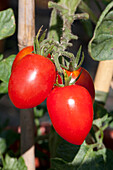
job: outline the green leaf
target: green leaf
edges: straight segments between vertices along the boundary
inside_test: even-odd
[[[0,94],[3,94],[8,92],[8,83],[3,82],[1,83],[0,84]]]
[[[16,158],[11,158],[7,153],[5,157],[4,168],[2,169],[6,170],[5,169],[10,170],[14,170],[18,167],[17,166],[18,163]]]
[[[6,140],[4,138],[0,137],[0,154],[2,154],[6,151],[7,147]]]
[[[103,168],[104,161],[105,149],[100,150],[96,151],[93,151],[93,148],[91,144],[90,146],[85,144],[84,142],[82,146],[81,144],[81,147],[78,153],[75,157],[75,158],[72,163],[72,165],[73,165],[79,170],[86,170],[86,169],[90,170],[94,169],[99,170]]]
[[[27,168],[24,161],[22,157],[18,158],[20,159],[10,157],[8,154],[6,154],[4,163],[3,170],[27,170]]]
[[[21,156],[18,160],[18,170],[27,170],[27,168],[25,164],[24,160]]]
[[[0,12],[0,40],[10,36],[14,34],[15,30],[15,20],[13,10],[9,8],[10,9],[5,10]]]
[[[64,161],[68,161],[69,162],[73,161],[73,160],[75,156],[78,152],[80,148],[80,146],[78,145],[74,145],[62,139],[62,142],[61,140],[60,144],[57,149],[56,153],[56,157],[62,158]]]
[[[99,170],[103,169],[103,167],[105,164],[106,158],[105,153],[106,155],[106,149],[104,148],[97,151],[95,151],[93,150],[94,146],[92,145],[88,145],[84,142],[80,147],[79,151],[75,149],[76,150],[74,150],[74,146],[73,144],[73,149],[71,151],[65,152],[68,150],[66,149],[65,151],[65,145],[64,148],[63,158],[59,157],[58,157],[51,159],[51,168],[55,169],[56,170],[61,170],[65,168],[65,170],[87,170],[85,169],[92,170]],[[76,156],[73,156],[73,160],[70,161],[70,159],[64,158],[67,154],[71,154],[71,153],[73,154],[73,151],[78,151],[76,152],[78,153],[74,155]],[[67,147],[69,147],[68,145]],[[76,146],[75,147],[76,149]],[[60,156],[60,153],[59,154]]]
[[[93,37],[89,43],[88,48],[89,53],[94,60],[99,60],[97,61],[104,60],[108,60],[113,59],[113,10],[110,9],[113,7],[113,2],[111,2],[106,8],[101,15],[98,22],[97,23],[94,33]]]
[[[8,57],[9,58],[4,59],[1,61],[0,62],[0,80],[6,83],[8,83],[11,72],[12,63],[13,63],[15,56],[16,55],[12,55]],[[3,84],[2,85],[3,87]]]

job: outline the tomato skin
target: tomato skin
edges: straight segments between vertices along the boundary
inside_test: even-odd
[[[9,80],[8,89],[9,96],[12,102],[17,108],[24,109],[31,108],[36,106],[43,102],[46,98],[51,90],[55,81],[56,76],[56,72],[54,64],[48,59],[44,57],[37,54],[29,54],[31,55],[27,55],[23,58],[20,61],[13,70]]]
[[[29,54],[33,54],[32,53],[34,49],[34,47],[32,46],[28,46],[24,48],[16,55],[16,56],[13,63],[11,71],[13,71],[13,70],[20,60],[24,57]]]
[[[92,101],[94,101],[95,95],[95,90],[93,81],[88,71],[82,67],[81,66],[78,70],[74,71],[70,72],[72,71],[65,70],[68,76],[72,76],[72,80],[71,81],[75,80],[79,75],[81,71],[82,71],[82,72],[79,78],[76,82],[77,85],[80,85],[86,88],[89,92],[92,98]]]
[[[52,90],[47,99],[47,107],[50,118],[52,122],[53,126],[58,134],[67,141],[73,144],[77,145],[81,145],[85,139],[89,132],[91,128],[93,120],[93,105],[91,97],[88,91],[83,87],[79,85],[70,85],[72,86],[59,87]]]

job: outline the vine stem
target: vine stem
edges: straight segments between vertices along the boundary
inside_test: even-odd
[[[19,50],[20,50],[26,46],[31,45],[33,45],[33,43],[35,35],[35,0],[19,0],[18,19],[18,38]],[[23,157],[28,170],[35,170],[35,159],[34,148],[35,150],[34,143],[34,117],[33,110],[27,109],[23,109],[25,110],[20,110],[20,117],[21,135],[21,153]]]

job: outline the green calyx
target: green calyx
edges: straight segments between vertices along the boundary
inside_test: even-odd
[[[75,58],[73,59],[72,60],[69,65],[69,71],[71,71],[71,72],[79,69],[81,66],[84,60],[84,53],[82,51],[82,46],[80,46],[80,47]],[[81,55],[82,52],[82,57]],[[81,60],[80,58],[81,56]]]
[[[77,78],[72,82],[71,83],[72,76],[70,75],[69,77],[66,72],[65,70],[64,72],[64,80],[65,86],[67,86],[74,85],[81,75],[82,73],[82,69],[81,71]]]
[[[50,41],[52,40],[45,39],[47,31],[47,29],[43,32],[41,36],[40,36],[42,29],[43,26],[42,25],[38,32],[35,38],[34,39],[34,53],[37,54],[41,55],[45,57],[49,56],[47,55],[50,54],[54,47],[54,44]]]

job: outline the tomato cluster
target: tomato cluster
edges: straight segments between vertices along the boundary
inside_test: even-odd
[[[63,85],[62,79],[56,70],[55,64],[50,60],[50,54],[48,58],[37,54],[33,54],[33,46],[29,46],[20,51],[17,55],[13,63],[11,75],[9,81],[8,90],[9,96],[13,104],[18,108],[22,109],[31,108],[36,106],[40,104],[47,98],[47,107],[50,118],[55,129],[58,134],[63,138],[72,144],[81,145],[85,139],[89,132],[91,128],[93,119],[93,103],[95,95],[94,87],[92,79],[89,73],[85,69],[81,67],[75,71],[69,71],[64,69],[68,77],[72,76],[70,82],[74,84],[55,88],[54,84],[57,80],[60,85]],[[76,84],[74,80],[80,75],[80,76],[76,82]]]

